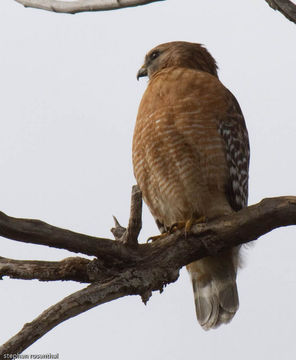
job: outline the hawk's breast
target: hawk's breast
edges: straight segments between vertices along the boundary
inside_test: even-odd
[[[225,190],[229,174],[227,165],[223,140],[218,130],[219,117],[227,111],[227,105],[225,99],[225,89],[218,79],[207,73],[189,69],[177,68],[167,68],[154,75],[150,81],[140,105],[133,138],[133,162],[135,176],[143,194],[144,199],[156,219],[168,226],[176,222],[199,216],[215,217],[231,211],[225,194]]]

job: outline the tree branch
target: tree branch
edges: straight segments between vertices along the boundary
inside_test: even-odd
[[[84,312],[102,303],[113,300],[128,294],[125,288],[126,284],[121,275],[118,278],[103,285],[93,283],[86,288],[72,294],[56,304],[47,309],[43,313],[30,323],[25,324],[21,331],[0,347],[0,358],[3,359],[6,354],[16,354],[21,352],[57,325],[68,319]]]
[[[69,296],[44,312],[32,322],[28,324],[16,335],[0,348],[0,357],[7,353],[19,353],[58,324],[89,309],[102,303],[128,295],[140,295],[145,303],[154,290],[162,290],[165,285],[177,280],[180,268],[191,262],[210,255],[214,255],[231,247],[251,241],[272,230],[281,226],[296,225],[296,197],[289,196],[266,199],[257,204],[246,208],[236,213],[205,223],[195,225],[190,233],[185,236],[184,231],[180,230],[159,240],[149,244],[142,244],[132,247],[122,241],[94,238],[53,227],[47,224],[34,220],[12,218],[0,213],[0,235],[6,234],[10,238],[15,238],[19,241],[29,242],[69,249],[69,239],[75,243],[71,246],[78,252],[85,252],[82,246],[87,245],[89,255],[98,255],[99,258],[91,261],[80,259],[64,259],[72,268],[78,260],[78,268],[82,275],[82,279],[74,279],[76,272],[72,270],[65,273],[73,280],[79,281],[85,279],[94,283],[86,288]],[[20,263],[2,258],[0,262],[0,271],[3,264],[12,264],[16,266],[14,270],[2,268],[1,276],[11,274],[21,277],[32,276],[34,267],[40,265],[44,269],[47,263],[53,268],[61,269],[63,261],[59,263],[43,262],[24,262],[24,275],[20,275],[22,267]],[[50,271],[45,277],[54,277],[54,273]],[[96,242],[100,245],[90,246],[90,241]],[[29,241],[31,235],[34,241]]]
[[[96,283],[91,284],[86,288],[72,294],[56,304],[47,309],[43,313],[30,323],[25,324],[22,330],[0,347],[0,358],[3,359],[5,354],[16,354],[21,352],[56,326],[66,320],[82,313],[96,306],[119,298],[128,295],[134,295],[143,293],[148,289],[155,290],[163,286],[162,279],[165,279],[166,282],[172,282],[178,279],[178,273],[176,273],[174,278],[169,277],[156,280],[152,270],[150,274],[145,270],[127,270],[102,284]]]
[[[165,0],[75,0],[71,1],[55,0],[14,0],[24,6],[53,12],[75,14],[75,13],[93,11],[102,11],[113,10],[144,5]],[[286,0],[265,0],[273,9],[281,12],[286,18],[295,23],[296,23],[296,5],[292,1]]]
[[[50,11],[61,13],[65,13],[74,14],[79,12],[94,11],[102,11],[119,9],[138,6],[160,1],[165,1],[163,0],[76,0],[72,1],[52,0],[14,0],[26,7],[30,7]]]
[[[0,211],[0,236],[27,243],[31,243],[69,250],[78,253],[78,252],[103,259],[105,263],[114,268],[124,267],[128,264],[134,265],[148,258],[167,252],[168,247],[173,249],[175,244],[180,251],[177,240],[184,237],[184,233],[179,231],[151,244],[141,244],[135,249],[127,246],[120,241],[94,237],[55,227],[39,220],[21,219],[10,217]],[[266,199],[257,204],[225,217],[203,224],[195,225],[187,239],[182,246],[187,256],[184,258],[176,256],[179,266],[183,266],[194,260],[197,254],[202,252],[201,257],[209,255],[211,251],[218,251],[211,248],[210,252],[204,249],[215,246],[219,247],[220,251],[226,248],[257,239],[260,236],[280,226],[296,225],[296,197],[291,196]],[[200,244],[202,243],[206,246],[191,245],[191,238],[195,242],[197,234]],[[195,255],[190,255],[193,250]]]
[[[295,23],[296,23],[296,5],[292,2],[288,0],[265,0],[269,5],[272,8],[281,12],[286,18]]]
[[[0,256],[0,280],[5,276],[16,279],[30,280],[35,279],[42,281],[70,280],[80,282],[91,282],[87,271],[87,267],[91,262],[91,260],[77,257],[70,257],[58,262],[42,261],[28,261],[9,259]]]
[[[21,219],[10,217],[0,211],[0,236],[14,240],[23,242],[36,244],[68,250],[72,252],[93,256],[104,256],[119,259],[133,259],[133,252],[129,249],[118,242],[107,239],[90,236],[55,227],[39,220],[29,219]]]

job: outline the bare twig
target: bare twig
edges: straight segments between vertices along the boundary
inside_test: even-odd
[[[139,244],[138,243],[138,236],[140,232],[142,225],[142,194],[139,187],[135,184],[132,188],[131,205],[130,216],[128,225],[127,230],[122,241],[126,244],[130,246],[134,247]]]
[[[120,240],[125,232],[126,232],[126,228],[122,226],[121,225],[115,216],[113,214],[114,224],[115,222],[115,227],[110,229],[112,230],[111,231],[114,236],[115,240],[121,241]]]
[[[138,186],[134,185],[132,188],[131,202],[130,215],[128,226],[126,229],[120,225],[116,217],[113,216],[115,223],[115,228],[110,229],[116,240],[120,240],[120,241],[128,246],[132,247],[136,247],[138,244],[138,236],[140,232],[142,225],[142,194]]]
[[[37,279],[43,281],[71,280],[81,282],[91,282],[88,275],[87,268],[91,261],[87,259],[78,257],[70,257],[58,262],[46,261],[29,261],[9,259],[0,257],[0,280],[3,276],[7,276],[11,278],[28,280]]]
[[[296,4],[288,0],[265,0],[272,8],[281,12],[286,18],[295,23],[296,23]]]
[[[72,1],[54,0],[14,0],[26,7],[30,7],[50,11],[61,13],[65,13],[74,14],[79,12],[94,11],[102,11],[119,9],[138,6],[160,1],[165,1],[163,0],[76,0]]]

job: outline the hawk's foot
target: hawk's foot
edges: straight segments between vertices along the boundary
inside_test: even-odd
[[[178,230],[184,229],[185,231],[185,237],[187,237],[193,225],[203,223],[207,220],[205,216],[202,216],[198,218],[192,218],[188,219],[190,220],[177,222],[170,226],[166,233],[159,234],[161,235],[152,236],[147,239],[147,243],[156,241],[166,237],[167,236]]]
[[[173,231],[180,230],[184,228],[185,232],[185,238],[189,234],[191,229],[193,225],[198,224],[200,224],[206,222],[206,217],[204,216],[202,216],[198,218],[190,218],[189,220],[185,221],[178,222],[172,225],[169,230],[169,233],[172,233]]]

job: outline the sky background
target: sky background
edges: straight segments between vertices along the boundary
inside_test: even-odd
[[[114,11],[69,15],[24,8],[13,0],[2,0],[0,6],[0,169],[0,210],[14,217],[37,218],[57,226],[92,235],[111,238],[112,214],[116,215],[123,225],[127,225],[131,187],[134,183],[131,159],[132,134],[139,102],[147,84],[147,79],[136,82],[136,75],[146,52],[159,43],[176,40],[204,43],[218,62],[220,79],[236,96],[244,113],[250,137],[251,155],[249,204],[253,204],[266,197],[296,194],[295,143],[296,131],[295,111],[296,93],[296,27],[279,13],[272,10],[265,1],[230,0],[226,1],[169,0],[140,7]],[[169,285],[161,295],[155,293],[145,307],[139,297],[126,297],[95,308],[58,326],[26,350],[23,354],[59,353],[60,359],[182,360],[187,358],[207,360],[292,359],[296,353],[296,261],[296,226],[276,230],[261,238],[255,245],[244,250],[245,265],[238,275],[240,309],[231,324],[209,332],[203,331],[196,321],[191,283],[184,268],[177,283]],[[48,307],[85,286],[70,282],[43,283],[36,281],[5,280],[0,282],[0,344],[7,340]],[[0,238],[0,256],[17,259],[59,260],[74,254],[37,245],[24,244]],[[146,207],[143,216],[142,242],[158,232]]]

